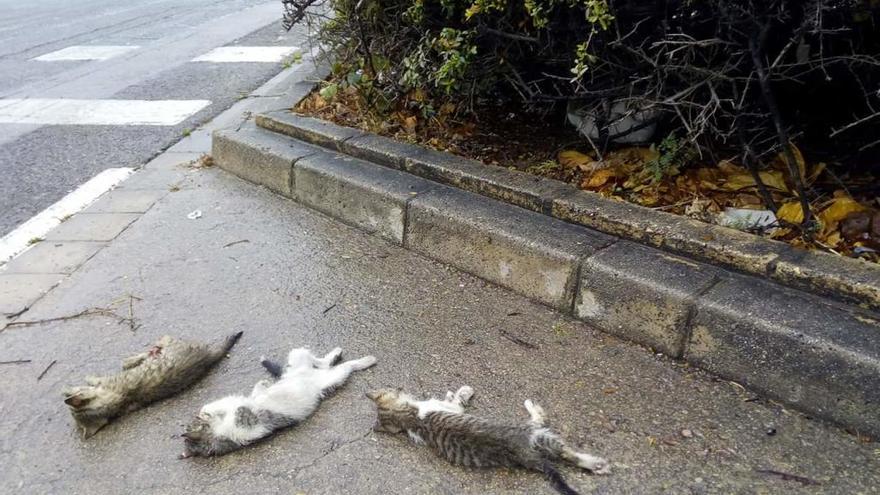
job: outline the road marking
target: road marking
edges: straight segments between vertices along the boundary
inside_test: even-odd
[[[29,99],[0,99],[0,123],[15,124],[68,125],[152,125],[165,126],[176,125],[211,103],[207,100],[87,100],[56,98],[33,98]]]
[[[211,62],[220,63],[251,62],[274,63],[280,62],[287,56],[291,55],[299,49],[297,47],[285,46],[227,46],[216,48],[204,54],[193,59],[192,62]]]
[[[32,60],[43,61],[64,61],[87,60],[106,60],[140,48],[139,46],[114,46],[106,45],[104,46],[72,46],[36,57]]]
[[[112,168],[103,171],[38,214],[20,225],[15,230],[0,238],[0,264],[5,263],[30,247],[32,239],[40,239],[69,216],[80,211],[92,203],[103,194],[116,186],[127,178],[133,173],[134,169],[130,168]]]

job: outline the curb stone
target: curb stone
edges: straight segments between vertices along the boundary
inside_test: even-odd
[[[880,434],[880,322],[866,315],[851,312],[810,295],[782,288],[769,283],[732,275],[699,298],[686,354],[687,360],[706,370],[742,383],[760,392],[815,415],[876,435]]]
[[[695,310],[695,302],[698,297],[717,283],[723,271],[707,265],[696,263],[630,242],[621,240],[584,261],[580,274],[580,289],[575,305],[575,316],[610,333],[641,343],[674,358],[681,358],[684,354],[691,319]]]
[[[466,271],[564,312],[569,312],[575,294],[579,260],[613,243],[615,239],[609,236],[546,218],[538,214],[455,189],[444,187],[419,196],[411,201],[406,230],[406,247],[429,257]]]
[[[252,126],[246,126],[239,130],[220,130],[214,132],[212,154],[215,161],[223,163],[226,170],[250,182],[263,185],[275,192],[289,198],[293,198],[294,190],[292,168],[296,161],[319,152],[319,148],[300,142],[286,139],[281,136],[258,131]]]
[[[476,161],[429,149],[289,112],[272,112],[257,117],[257,125],[269,130],[317,144],[386,166],[405,170],[418,176],[463,189],[593,229],[704,261],[720,264],[737,271],[770,279],[796,288],[862,304],[869,308],[880,309],[880,266],[859,260],[796,249],[782,242],[765,239],[728,228],[605,198],[560,182],[498,167],[488,166]]]
[[[425,152],[402,162],[405,172],[325,150],[291,164],[296,199],[344,222],[367,229],[395,243],[401,242],[396,230],[403,226],[402,243],[407,248],[475,275],[593,324],[599,329],[683,359],[730,380],[739,381],[807,413],[880,437],[880,401],[875,390],[880,390],[880,318],[871,311],[805,293],[756,276],[743,275],[626,240],[526,208],[446,185],[452,181],[468,189],[469,171],[450,165],[450,177],[432,181],[407,173],[413,164],[432,153]],[[648,216],[654,223],[637,234],[676,252],[688,241],[665,217]],[[800,257],[770,250],[752,252],[750,263],[763,276]],[[265,128],[241,133],[229,132],[223,139],[237,140],[247,161],[230,158],[230,163],[254,163],[279,151],[246,147],[251,132],[272,133]],[[706,257],[719,257],[754,241],[734,235],[717,244],[706,241]],[[587,216],[605,204],[588,197],[567,203],[552,200],[552,211],[565,207]],[[360,156],[388,156],[411,145],[384,146],[379,139],[369,138],[372,143]],[[615,216],[624,216],[635,206],[612,202],[612,209],[599,217],[612,224]],[[323,138],[334,133],[328,125],[312,125],[301,135]],[[690,231],[714,235],[715,228],[684,219]],[[368,140],[352,129],[339,147]],[[400,180],[422,188],[406,200]],[[364,219],[386,213],[382,224]],[[224,157],[217,164],[234,172],[239,165],[228,166]],[[539,194],[525,192],[520,198],[538,198]],[[282,177],[291,171],[272,168]],[[536,207],[549,203],[521,201]]]
[[[339,154],[318,153],[296,162],[294,168],[295,198],[305,205],[399,245],[404,245],[407,205],[414,198],[438,185],[408,174]]]

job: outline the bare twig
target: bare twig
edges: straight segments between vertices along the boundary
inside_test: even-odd
[[[791,147],[791,142],[774,94],[770,85],[770,81],[763,57],[763,44],[769,30],[769,24],[765,24],[760,33],[750,39],[749,45],[764,100],[770,112],[772,119],[789,171],[790,176],[794,182],[803,213],[803,225],[809,225],[811,218],[811,212],[802,177]],[[804,230],[804,236],[808,235],[809,230]]]
[[[819,486],[821,483],[813,479],[798,475],[788,473],[771,469],[758,469],[757,472],[778,477],[786,481],[794,481],[806,486]]]
[[[32,361],[29,359],[24,359],[20,360],[2,361],[0,361],[0,365],[21,364],[29,363]]]
[[[538,347],[534,344],[530,342],[524,340],[512,334],[507,331],[502,329],[500,333],[503,337],[520,346],[531,349],[537,349]]]
[[[48,372],[57,362],[57,360],[52,360],[49,364],[39,375],[37,378],[37,381],[40,381]]]
[[[223,246],[223,248],[228,248],[235,245],[244,243],[248,243],[251,242],[247,239],[242,239],[244,240],[240,240],[232,242],[231,242]]]
[[[132,318],[124,317],[109,309],[105,308],[90,308],[71,315],[35,320],[15,321],[7,324],[6,328],[18,326],[25,327],[45,324],[54,322],[71,320],[84,317],[101,316],[116,319],[118,323],[132,325]]]

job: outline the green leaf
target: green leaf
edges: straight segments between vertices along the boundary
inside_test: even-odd
[[[326,86],[319,91],[320,96],[326,100],[332,100],[337,93],[339,88],[337,84],[333,83]]]

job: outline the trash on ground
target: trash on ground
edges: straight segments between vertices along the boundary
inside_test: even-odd
[[[202,211],[197,209],[187,215],[187,218],[191,220],[195,220],[202,217]]]
[[[759,210],[739,208],[725,208],[718,216],[717,223],[723,226],[745,231],[750,230],[758,230],[770,228],[777,224],[777,217],[771,210]]]

